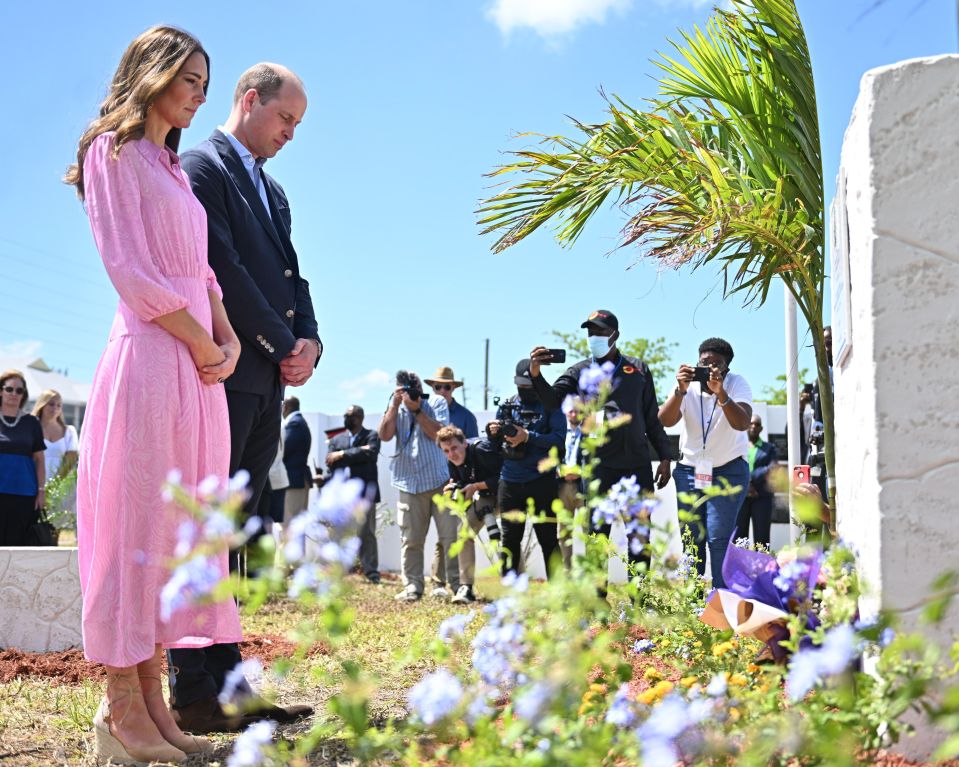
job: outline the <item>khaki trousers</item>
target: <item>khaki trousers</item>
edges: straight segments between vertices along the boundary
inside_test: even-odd
[[[284,503],[284,513],[283,520],[284,524],[288,524],[292,518],[307,508],[308,504],[309,491],[308,487],[299,488],[289,487],[286,491]]]
[[[447,511],[441,511],[432,501],[433,496],[442,493],[442,486],[429,491],[413,494],[400,490],[397,508],[397,521],[400,528],[402,546],[401,563],[404,585],[413,585],[418,593],[422,594],[424,590],[424,546],[431,518],[436,523],[437,535],[444,552],[448,552],[450,546],[458,536],[459,518]],[[459,589],[460,583],[458,559],[445,557],[448,580],[454,592]]]
[[[579,487],[579,481],[560,480],[558,495],[566,510],[573,514],[583,501],[578,497]],[[557,524],[558,541],[562,557],[564,568],[567,572],[570,571],[573,551],[572,544],[572,531],[568,529],[563,529]]]
[[[475,542],[472,537],[464,540],[463,547],[458,556],[460,582],[464,585],[473,586],[475,582],[475,563],[476,559]],[[467,508],[467,520],[472,530],[477,537],[484,528],[483,518],[489,513],[496,513],[495,498],[491,497],[480,497]],[[444,556],[444,550],[438,540],[434,553],[431,570],[433,582],[439,585],[445,584],[447,580],[446,562],[448,557]]]

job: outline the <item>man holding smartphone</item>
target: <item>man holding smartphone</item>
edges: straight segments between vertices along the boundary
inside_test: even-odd
[[[601,309],[591,313],[581,326],[586,330],[591,357],[574,364],[551,385],[541,375],[541,366],[553,362],[551,350],[538,345],[530,354],[530,374],[534,389],[546,409],[559,408],[567,395],[586,397],[579,384],[580,374],[592,364],[609,362],[614,365],[611,391],[604,410],[608,419],[627,413],[631,418],[629,422],[609,433],[607,443],[598,449],[598,464],[593,475],[600,480],[600,492],[605,493],[620,479],[635,475],[638,484],[649,493],[666,486],[671,476],[670,456],[673,448],[658,417],[658,405],[653,378],[648,367],[642,360],[625,356],[617,349],[616,342],[620,335],[617,316],[607,310]],[[650,556],[645,547],[640,554],[630,553],[630,562],[642,562],[649,566]],[[654,476],[649,448],[651,442],[660,460]],[[598,527],[594,532],[609,535],[610,526]]]

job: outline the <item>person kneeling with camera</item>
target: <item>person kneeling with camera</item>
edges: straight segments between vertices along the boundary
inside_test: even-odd
[[[563,455],[567,421],[560,409],[546,410],[533,390],[529,370],[529,358],[517,363],[515,379],[518,394],[498,406],[497,417],[486,426],[491,440],[501,448],[504,460],[498,492],[499,506],[504,516],[501,520],[504,547],[503,572],[521,570],[522,542],[526,525],[525,515],[520,522],[509,518],[509,512],[527,513],[528,499],[533,501],[535,511],[540,514],[552,515],[552,502],[558,498],[558,479],[554,469],[540,474],[538,466],[554,446]],[[556,518],[534,523],[534,531],[543,554],[547,575],[551,573],[553,556],[558,548]]]
[[[455,426],[445,426],[437,432],[436,442],[447,458],[450,479],[442,492],[456,498],[464,498],[472,502],[467,510],[467,520],[475,535],[485,528],[491,541],[500,541],[501,533],[497,520],[496,499],[503,462],[502,454],[489,439],[479,438],[467,440],[462,430]],[[476,599],[473,589],[475,568],[475,545],[473,537],[465,539],[458,557],[461,585],[451,601],[457,604],[472,602]]]

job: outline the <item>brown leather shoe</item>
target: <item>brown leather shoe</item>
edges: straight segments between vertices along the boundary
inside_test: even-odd
[[[235,732],[243,729],[250,724],[258,720],[244,714],[228,715],[221,707],[216,697],[210,697],[180,708],[172,708],[172,714],[174,719],[183,731],[195,734],[201,734],[219,732]]]
[[[315,710],[311,706],[303,704],[294,704],[286,706],[278,706],[257,695],[252,695],[244,698],[238,704],[243,713],[243,718],[250,721],[265,720],[272,720],[282,724],[294,722],[313,714]]]

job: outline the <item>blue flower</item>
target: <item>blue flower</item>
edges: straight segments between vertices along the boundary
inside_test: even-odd
[[[706,694],[712,697],[720,697],[725,696],[728,687],[726,677],[724,674],[715,674],[705,690]]]
[[[517,576],[516,572],[511,570],[502,579],[502,585],[510,588],[514,591],[521,593],[528,590],[529,580],[528,573],[523,573]]]
[[[444,668],[440,668],[426,676],[409,691],[408,698],[409,704],[415,716],[427,726],[431,726],[450,715],[460,703],[463,697],[463,689],[459,679]]]
[[[168,622],[174,612],[211,594],[221,579],[221,573],[216,561],[207,557],[194,557],[182,563],[175,568],[160,593],[160,617],[163,622]]]
[[[858,645],[853,628],[847,624],[842,624],[827,631],[821,646],[808,649],[801,649],[792,658],[786,683],[786,692],[792,701],[799,701],[825,677],[836,675],[846,670],[851,662],[858,654]]]
[[[605,720],[614,725],[620,727],[629,727],[634,724],[637,716],[634,705],[628,695],[628,685],[624,684],[619,687],[609,708],[606,715]]]
[[[652,640],[645,639],[635,641],[632,649],[634,653],[639,654],[647,652],[654,648],[655,644]]]
[[[259,721],[250,725],[236,740],[233,751],[227,762],[227,767],[258,767],[263,764],[266,757],[266,748],[271,742],[273,733],[277,725],[275,721]]]
[[[365,487],[363,480],[347,478],[343,472],[336,472],[332,479],[325,483],[319,496],[309,510],[315,514],[318,520],[338,530],[355,525],[360,521],[369,504],[364,495]]]
[[[232,519],[221,511],[215,510],[209,513],[203,523],[203,534],[206,539],[212,541],[224,540],[232,537],[236,531],[236,527]],[[259,517],[253,517],[250,519],[259,519]]]
[[[470,726],[474,726],[478,721],[491,715],[494,709],[491,703],[491,696],[493,691],[489,688],[484,687],[471,692],[471,699],[467,707],[465,714],[465,719]]]
[[[547,711],[555,693],[555,688],[551,683],[539,681],[525,690],[514,700],[513,707],[515,713],[521,718],[532,724],[538,723]]]
[[[475,616],[475,612],[471,611],[468,613],[454,615],[444,620],[440,625],[438,630],[438,634],[441,640],[448,643],[454,636],[462,636],[467,625],[472,621]]]
[[[583,369],[580,375],[578,383],[580,391],[584,393],[588,398],[593,398],[597,396],[604,384],[608,385],[611,380],[615,367],[612,363],[607,361],[600,365],[593,361],[589,367]]]
[[[890,645],[895,638],[895,631],[890,627],[886,627],[880,632],[879,643],[880,647],[884,648]]]
[[[250,658],[242,661],[227,673],[223,688],[218,697],[220,705],[228,705],[236,702],[236,692],[240,691],[246,693],[248,688],[247,683],[255,685],[263,676],[263,666],[260,660],[255,658]]]

